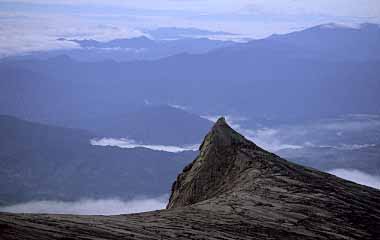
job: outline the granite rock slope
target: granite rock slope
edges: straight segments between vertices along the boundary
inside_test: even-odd
[[[166,210],[136,214],[113,216],[34,215],[0,213],[0,239],[226,239],[380,239],[380,191],[344,180],[329,174],[294,164],[262,149],[229,127],[223,118],[220,118],[208,134],[200,148],[200,154],[178,177],[173,185],[171,197]]]

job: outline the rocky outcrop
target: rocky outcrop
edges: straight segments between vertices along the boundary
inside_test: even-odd
[[[246,139],[228,126],[223,118],[218,120],[200,147],[200,154],[178,177],[173,185],[172,194],[166,210],[137,214],[117,216],[82,216],[58,215],[0,214],[0,239],[380,239],[380,191],[344,180],[329,174],[294,164],[262,149]]]
[[[228,126],[224,118],[220,118],[215,124],[204,140],[200,147],[200,152],[197,158],[183,170],[174,183],[172,189],[172,193],[167,207],[168,209],[190,205],[198,202],[218,196],[220,194],[232,189],[241,171],[247,168],[250,161],[245,159],[241,161],[242,159],[236,157],[236,150],[242,148],[265,152],[261,149]]]

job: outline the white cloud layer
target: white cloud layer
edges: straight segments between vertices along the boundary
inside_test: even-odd
[[[316,145],[312,143],[306,141],[305,146],[309,147],[326,148],[333,148],[333,149],[349,151],[358,150],[367,148],[374,147],[377,145],[375,144],[342,144],[334,146],[335,145]]]
[[[167,195],[158,198],[142,199],[137,199],[129,201],[123,201],[118,199],[93,200],[89,199],[72,202],[52,201],[34,201],[0,208],[0,212],[21,213],[39,213],[62,214],[96,215],[115,215],[135,213],[164,209],[167,203]]]
[[[62,49],[68,49],[79,48],[78,44],[68,41],[57,41],[58,38],[93,39],[104,41],[119,38],[129,38],[143,35],[141,32],[125,25],[117,25],[91,21],[87,19],[76,16],[70,16],[63,14],[45,14],[40,17],[40,14],[6,13],[0,11],[0,58],[8,56],[25,54],[37,51],[44,51]]]
[[[238,33],[243,37],[260,38],[268,36],[274,33],[285,33],[324,23],[333,22],[348,24],[355,24],[365,22],[380,22],[380,5],[378,0],[333,0],[303,1],[285,0],[281,1],[267,0],[238,0],[234,1],[226,0],[160,0],[152,1],[144,0],[134,1],[112,0],[58,0],[54,1],[42,0],[15,0],[11,1],[0,1],[0,56],[21,54],[32,51],[50,50],[71,47],[53,40],[59,37],[88,38],[103,40],[131,37],[142,34],[140,29],[164,27],[192,27]]]
[[[329,171],[329,173],[344,179],[374,188],[380,189],[380,176],[378,175],[371,175],[358,170],[352,169],[337,169]]]
[[[157,145],[141,144],[129,139],[125,138],[116,139],[112,138],[103,138],[99,139],[93,139],[89,142],[93,145],[98,146],[114,146],[122,148],[137,148],[141,147],[146,148],[153,150],[169,152],[176,153],[186,151],[194,151],[198,150],[199,146],[199,144],[190,145],[186,146],[175,146],[161,145]]]
[[[177,109],[184,110],[184,111],[188,109],[188,107],[182,105],[176,104],[169,104],[169,106]]]

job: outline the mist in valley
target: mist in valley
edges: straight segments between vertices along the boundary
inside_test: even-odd
[[[56,201],[33,201],[4,207],[0,207],[0,211],[14,213],[33,213],[56,214],[68,214],[91,215],[114,215],[127,214],[151,211],[163,209],[166,207],[168,199],[168,195],[155,198],[136,198],[128,201],[122,200],[116,198],[112,199],[85,199],[72,202]]]

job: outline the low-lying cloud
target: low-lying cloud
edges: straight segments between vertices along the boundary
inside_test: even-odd
[[[164,209],[167,203],[168,197],[166,195],[156,198],[136,199],[128,201],[124,201],[119,199],[113,199],[93,200],[89,199],[72,202],[54,201],[35,201],[8,206],[0,208],[0,212],[21,213],[38,213],[61,214],[97,215],[115,215],[135,213]]]
[[[185,111],[188,110],[188,107],[182,105],[176,104],[169,104],[170,108],[171,107]]]
[[[333,145],[316,145],[312,143],[306,141],[305,146],[309,147],[322,148],[332,148],[337,150],[348,151],[352,151],[357,150],[374,147],[377,145],[375,144],[340,144],[335,146]]]
[[[253,132],[252,134],[247,136],[247,137],[258,145],[262,147],[271,151],[276,152],[285,149],[299,149],[304,147],[300,145],[286,143],[281,140],[278,130],[270,128],[265,128],[263,129],[257,129],[259,130]]]
[[[379,189],[380,189],[380,175],[371,175],[361,171],[353,169],[336,169],[329,171],[329,173],[344,179],[354,182],[364,185]]]
[[[325,121],[322,121],[314,126],[317,128],[324,130],[348,131],[359,131],[371,129],[380,127],[380,117],[379,115],[369,114],[351,114],[349,115],[334,119],[329,119]]]
[[[182,146],[159,145],[154,145],[144,144],[138,143],[133,140],[132,140],[125,138],[116,139],[112,138],[103,138],[99,139],[94,139],[90,140],[91,145],[98,146],[114,146],[122,148],[137,148],[141,147],[150,149],[152,150],[169,152],[176,153],[186,151],[197,151],[199,147],[199,144],[190,145]]]

